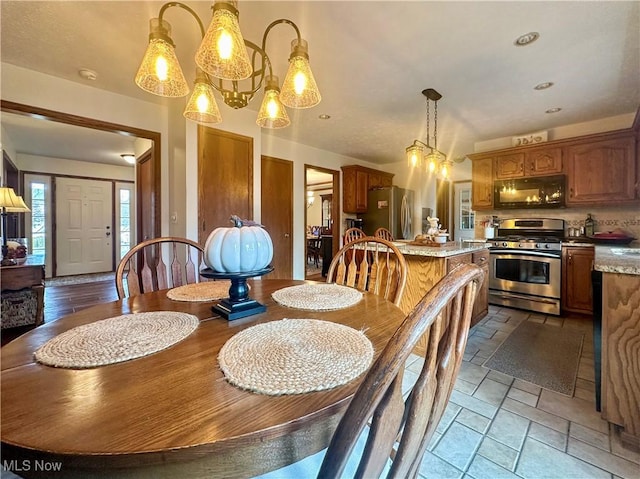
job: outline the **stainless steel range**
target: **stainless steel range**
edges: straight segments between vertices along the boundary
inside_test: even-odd
[[[490,255],[489,304],[508,306],[550,314],[560,315],[561,285],[561,241],[564,235],[564,219],[520,219],[516,218],[502,220],[496,237],[491,240]]]

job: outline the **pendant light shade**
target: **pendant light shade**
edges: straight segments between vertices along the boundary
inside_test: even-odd
[[[292,108],[309,108],[318,104],[321,100],[321,96],[309,64],[308,45],[306,41],[302,39],[298,40],[294,39],[291,44],[292,48],[292,52],[289,59],[289,67],[283,83],[282,91],[280,97],[283,104]]]
[[[273,129],[284,128],[290,124],[290,120],[284,106],[281,102],[279,97],[280,91],[278,85],[278,77],[272,75],[267,78],[264,97],[256,122],[259,127]]]
[[[408,166],[413,167],[421,167],[422,159],[424,155],[424,148],[420,145],[415,144],[406,148],[406,153],[408,164]]]
[[[170,36],[171,28],[169,23],[158,18],[151,18],[150,26],[149,44],[135,78],[135,83],[144,90],[153,94],[165,97],[183,97],[189,93],[189,88],[175,54],[175,46]]]
[[[194,90],[184,110],[183,116],[188,119],[199,123],[216,124],[221,122],[222,120],[218,106],[216,102],[213,89],[206,74],[197,68]]]
[[[238,11],[234,2],[217,0],[213,6],[214,13],[207,31],[196,54],[195,59],[198,66],[211,76],[225,80],[242,80],[250,77],[253,71],[238,21]]]

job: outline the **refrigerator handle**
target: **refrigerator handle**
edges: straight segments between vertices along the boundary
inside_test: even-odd
[[[411,213],[406,194],[402,197],[401,208],[401,228],[404,239],[410,239],[411,233]]]

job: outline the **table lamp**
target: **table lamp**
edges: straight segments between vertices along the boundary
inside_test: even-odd
[[[30,212],[31,211],[24,202],[21,196],[16,195],[14,189],[9,187],[0,187],[0,203],[2,219],[2,259],[1,266],[9,266],[17,264],[13,259],[7,257],[8,252],[7,239],[7,214],[9,213]]]

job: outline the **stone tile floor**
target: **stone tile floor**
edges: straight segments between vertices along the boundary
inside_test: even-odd
[[[421,465],[419,476],[429,478],[472,478],[476,479],[511,478],[539,479],[592,478],[640,478],[640,454],[622,448],[617,435],[610,432],[608,424],[595,409],[595,388],[593,366],[592,322],[588,319],[555,317],[512,309],[491,306],[487,317],[471,330],[461,369],[449,404]],[[574,330],[585,335],[574,396],[568,397],[481,366],[515,327],[524,320],[539,322]],[[412,355],[406,371],[419,372],[421,358]]]

